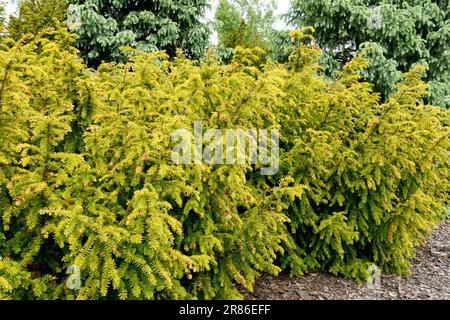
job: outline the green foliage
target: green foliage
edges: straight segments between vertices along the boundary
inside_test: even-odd
[[[341,66],[346,63],[360,51],[369,62],[369,67],[365,80],[373,81],[376,89],[386,97],[395,91],[395,85],[400,79],[399,72],[406,72],[418,63],[425,64],[428,68],[424,78],[432,85],[431,92],[433,93],[431,101],[442,106],[449,106],[450,84],[450,11],[449,1],[433,0],[340,0],[336,1],[322,0],[293,0],[290,15],[291,22],[298,26],[314,26],[317,33],[317,41],[334,63],[326,66],[333,72],[336,62]]]
[[[66,49],[63,41],[71,41],[67,34],[61,32],[59,41],[36,40],[30,44],[3,49],[1,71],[4,80],[0,96],[2,109],[1,134],[1,198],[0,256],[13,261],[19,273],[13,272],[6,261],[0,270],[3,296],[15,298],[71,298],[88,299],[111,298],[172,299],[193,297],[214,298],[236,298],[241,296],[235,287],[237,282],[250,290],[255,277],[261,272],[277,273],[280,269],[273,264],[278,254],[288,242],[285,216],[265,198],[268,187],[260,189],[248,183],[246,174],[253,169],[239,166],[178,166],[170,162],[170,135],[176,128],[192,126],[194,120],[202,120],[205,126],[226,126],[234,119],[250,120],[253,107],[260,111],[259,125],[271,120],[264,120],[264,107],[256,102],[243,105],[250,92],[264,100],[272,84],[268,74],[255,83],[255,77],[247,73],[253,68],[236,63],[231,67],[221,67],[216,63],[200,68],[180,56],[172,65],[164,54],[136,55],[128,65],[103,64],[94,76],[84,68],[73,49]],[[65,269],[76,264],[82,271],[82,288],[78,291],[71,291],[65,287]],[[229,98],[229,104],[224,104],[225,93]]]
[[[270,46],[269,50],[270,54],[270,58],[274,61],[281,63],[286,63],[289,59],[289,57],[292,52],[292,47],[291,38],[288,31],[271,30],[270,35]]]
[[[69,3],[74,4],[81,23],[74,30],[78,35],[77,46],[89,65],[97,66],[103,61],[113,61],[120,62],[124,61],[124,55],[120,47],[129,46],[148,52],[160,50],[166,50],[170,56],[174,56],[177,48],[181,48],[187,56],[197,59],[202,57],[208,44],[209,32],[209,27],[200,21],[208,5],[206,0],[160,1],[149,1],[141,0],[132,2],[127,0],[112,1],[84,0],[70,0]]]
[[[268,38],[268,34],[272,29],[272,25],[274,22],[274,13],[276,6],[275,2],[271,1],[264,3],[259,0],[236,0],[232,1],[224,0],[220,0],[215,14],[216,24],[219,40],[219,44],[227,48],[234,48],[238,46],[245,47],[263,47],[267,46]]]
[[[450,207],[448,204],[446,207],[446,213],[445,217],[447,220],[450,219]]]
[[[0,33],[3,33],[5,28],[5,20],[6,19],[5,12],[5,3],[2,1],[0,1]]]
[[[290,99],[293,103],[284,105],[285,125],[281,122],[284,133],[287,153],[281,166],[304,191],[300,198],[292,202],[288,215],[292,222],[292,229],[305,252],[309,265],[350,277],[362,276],[369,261],[377,264],[386,271],[404,274],[408,272],[409,260],[414,254],[414,248],[442,216],[449,186],[448,180],[449,134],[449,113],[420,103],[422,97],[427,94],[427,86],[419,80],[425,69],[418,67],[404,75],[394,94],[386,102],[381,103],[369,84],[360,82],[359,70],[367,64],[361,57],[357,57],[344,67],[333,82],[320,83],[316,78],[312,86],[309,66],[297,75],[290,77],[288,87],[295,97]],[[301,106],[293,101],[302,101]]]
[[[249,0],[220,0],[215,15],[216,30],[218,34],[218,41],[219,55],[224,58],[225,63],[231,61],[233,49],[239,46],[245,48],[253,48],[258,47],[268,51],[272,48],[271,35],[274,31],[272,26],[274,22],[274,12],[277,4],[273,1]]]
[[[234,48],[239,45],[243,45],[247,34],[243,34],[244,32],[238,32],[239,28],[247,27],[245,22],[243,18],[236,7],[231,3],[227,0],[220,0],[217,7],[215,15],[216,27],[219,43],[227,48]],[[236,39],[238,33],[241,39]],[[243,30],[246,32],[248,30]]]
[[[66,0],[21,0],[19,6],[19,13],[18,17],[12,16],[9,22],[7,30],[9,34],[12,38],[17,40],[26,35],[34,36],[46,28],[51,28],[58,29],[61,23],[65,21],[66,17]]]
[[[268,62],[263,49],[238,47],[230,64],[222,65],[211,57],[200,64],[191,61],[179,53],[173,60],[164,52],[146,53],[128,48],[130,61],[125,64],[103,63],[95,72],[86,68],[71,45],[75,38],[63,30],[46,32],[28,43],[9,43],[0,48],[0,299],[209,299],[242,298],[238,287],[251,290],[255,278],[263,272],[275,275],[283,269],[299,275],[311,269],[320,269],[359,279],[365,277],[365,266],[375,263],[387,271],[405,274],[414,248],[443,216],[449,189],[449,113],[422,103],[422,96],[427,94],[426,85],[419,79],[424,69],[419,67],[406,74],[388,101],[382,103],[370,84],[362,82],[360,73],[367,63],[359,56],[346,65],[334,79],[318,77],[320,51],[309,30],[293,31],[290,60],[284,65]],[[171,161],[172,133],[178,129],[191,129],[198,120],[205,129],[258,128],[279,129],[281,133],[280,172],[274,176],[260,176],[259,165],[176,165]],[[73,291],[66,286],[67,270],[71,265],[81,269],[81,288]]]

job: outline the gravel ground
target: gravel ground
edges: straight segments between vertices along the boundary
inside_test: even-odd
[[[428,300],[441,299],[450,300],[450,221],[446,221],[438,228],[422,247],[417,249],[417,254],[412,263],[410,276],[406,278],[392,275],[382,275],[381,282],[381,290],[371,290],[364,285],[358,285],[354,281],[335,277],[331,275],[319,273],[311,273],[301,277],[293,278],[283,275],[277,277],[263,276],[256,282],[254,292],[246,294],[246,299],[253,300],[354,300],[409,300],[413,299]]]

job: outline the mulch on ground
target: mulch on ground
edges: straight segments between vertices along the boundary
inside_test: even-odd
[[[277,277],[269,276],[262,276],[255,284],[254,293],[246,293],[246,299],[253,300],[365,300],[402,300],[419,299],[423,300],[440,299],[450,300],[450,220],[440,226],[421,247],[417,249],[416,256],[411,265],[411,275],[407,277],[383,274],[381,280],[381,289],[377,290],[370,289],[364,284],[360,285],[351,280],[336,277],[331,275],[319,273],[310,273],[302,277],[292,278],[286,275],[281,275]]]

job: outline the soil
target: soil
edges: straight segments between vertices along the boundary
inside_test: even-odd
[[[450,300],[450,221],[446,221],[439,227],[421,247],[416,250],[416,257],[412,260],[411,275],[407,277],[402,277],[393,275],[381,274],[381,287],[377,289],[370,289],[364,284],[360,285],[352,280],[340,278],[327,274],[313,272],[301,277],[291,278],[285,274],[275,277],[266,275],[257,280],[253,293],[246,293],[245,298],[249,300],[417,300],[433,300],[441,299]]]

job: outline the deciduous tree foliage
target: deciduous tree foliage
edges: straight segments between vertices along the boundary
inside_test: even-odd
[[[325,80],[317,75],[319,50],[306,30],[291,34],[298,44],[286,65],[266,62],[263,50],[237,48],[231,64],[223,65],[211,57],[199,66],[179,53],[173,61],[164,52],[144,53],[132,49],[131,60],[125,64],[104,63],[94,72],[86,68],[71,45],[74,37],[60,29],[26,44],[7,42],[0,49],[0,298],[32,299],[213,299],[242,297],[237,285],[251,291],[255,277],[264,272],[275,274],[284,269],[298,275],[314,268],[360,279],[364,278],[366,265],[377,264],[387,271],[405,274],[414,248],[444,215],[444,205],[449,187],[449,113],[421,102],[427,86],[419,79],[424,69],[419,67],[406,74],[389,100],[382,103],[370,84],[361,81],[359,74],[366,62],[359,56],[346,65],[336,78]],[[281,132],[280,173],[274,176],[260,176],[259,165],[175,165],[171,160],[173,130],[190,127],[200,120],[205,130],[209,128],[278,128]],[[71,265],[81,269],[81,288],[73,291],[66,286],[67,270]]]
[[[75,30],[78,35],[77,46],[89,64],[96,66],[102,61],[123,61],[124,56],[120,49],[123,46],[131,46],[143,51],[150,52],[160,50],[166,50],[169,55],[174,56],[177,48],[181,48],[186,55],[196,59],[202,57],[208,44],[209,36],[209,27],[200,21],[208,5],[206,0],[184,0],[180,1],[164,0],[151,1],[145,0],[132,1],[126,0],[111,1],[107,0],[70,0],[69,3],[76,5],[81,23]]]
[[[348,62],[360,50],[370,64],[364,75],[365,79],[375,84],[377,90],[387,96],[395,91],[395,86],[401,77],[401,72],[405,72],[418,63],[425,63],[428,68],[424,78],[431,83],[432,101],[442,106],[450,106],[450,8],[448,0],[339,0],[335,1],[327,0],[291,0],[292,7],[290,15],[291,22],[298,26],[315,26],[317,41],[327,54],[326,64],[331,70]]]

